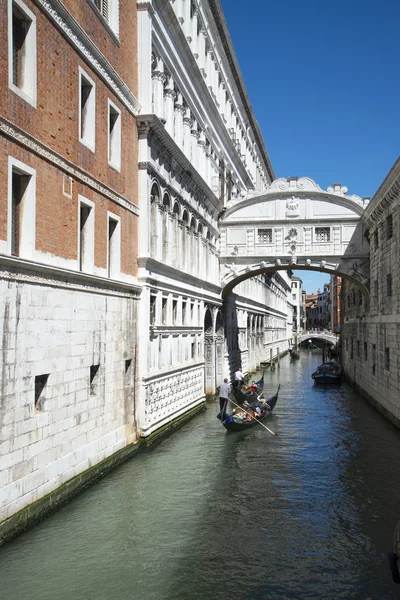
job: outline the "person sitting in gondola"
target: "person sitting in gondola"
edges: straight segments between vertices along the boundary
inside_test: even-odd
[[[253,381],[251,385],[250,386],[250,391],[254,392],[254,393],[258,392],[259,388],[259,386]]]
[[[253,408],[248,402],[246,399],[243,404],[243,409],[246,411],[245,414],[244,422],[249,421],[253,421],[256,416],[255,410]]]

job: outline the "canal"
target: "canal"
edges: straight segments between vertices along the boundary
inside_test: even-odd
[[[397,587],[391,581],[387,558],[395,525],[400,518],[400,432],[345,384],[323,388],[314,386],[310,374],[321,361],[321,355],[306,350],[297,363],[283,357],[280,370],[265,372],[266,391],[273,393],[280,381],[281,391],[276,410],[266,424],[278,434],[276,438],[259,426],[246,433],[228,434],[215,417],[218,404],[209,404],[207,410],[149,452],[140,454],[29,531],[0,548],[0,596],[2,600],[182,600],[346,599],[351,598],[382,600],[400,597]]]

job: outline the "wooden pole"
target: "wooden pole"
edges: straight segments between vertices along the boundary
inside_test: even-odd
[[[237,407],[244,411],[248,416],[254,420],[268,431],[275,436],[277,436],[277,434],[271,430],[262,423],[256,418],[254,417],[241,406],[237,404],[232,400],[230,398],[230,402],[231,402]]]

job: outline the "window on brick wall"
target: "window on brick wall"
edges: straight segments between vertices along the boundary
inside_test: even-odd
[[[119,0],[91,0],[98,13],[104,20],[111,29],[116,36],[120,35],[119,34]]]
[[[95,131],[96,93],[94,81],[79,67],[79,141],[94,152],[95,150]]]
[[[89,383],[90,395],[97,395],[98,391],[100,375],[100,365],[98,364],[96,365],[92,365],[90,368],[90,381]]]
[[[387,296],[390,297],[392,296],[392,276],[391,274],[387,274],[386,276],[386,280]]]
[[[315,230],[315,241],[318,242],[330,242],[330,227],[316,227]]]
[[[378,229],[376,229],[374,233],[374,245],[375,251],[377,251],[379,247],[379,240]]]
[[[121,112],[109,99],[108,104],[108,164],[118,171],[121,169]]]
[[[263,244],[268,244],[272,243],[272,228],[267,228],[269,229],[258,229],[257,232],[257,239],[258,243]]]
[[[45,398],[45,389],[47,385],[49,374],[44,374],[35,376],[34,404],[35,411],[39,412],[43,410],[43,406]]]
[[[125,387],[130,387],[132,384],[132,375],[133,371],[132,364],[132,359],[127,359],[126,361],[125,359],[124,372],[124,381]]]
[[[390,368],[390,349],[386,347],[385,346],[384,355],[384,368],[385,370],[389,370]]]
[[[94,204],[90,201],[79,196],[79,212],[78,225],[79,229],[78,244],[78,253],[79,271],[92,272],[94,267]]]
[[[108,277],[113,278],[118,277],[120,273],[121,251],[120,219],[118,216],[108,214],[107,255],[107,271]]]
[[[9,165],[8,210],[8,252],[15,256],[20,256],[26,258],[32,258],[35,247],[36,173],[34,170],[13,158],[9,157],[8,161]]]
[[[8,5],[9,16],[8,23],[8,34],[9,86],[11,90],[33,106],[36,107],[36,20],[35,16],[27,6],[20,0],[9,0]]]
[[[386,234],[387,240],[391,239],[393,236],[393,219],[392,215],[389,215],[386,220]]]

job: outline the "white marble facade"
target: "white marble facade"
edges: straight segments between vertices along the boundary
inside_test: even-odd
[[[236,286],[235,294],[223,301],[220,279],[220,239],[219,222],[228,202],[263,193],[274,177],[267,153],[244,88],[238,81],[239,70],[219,3],[207,1],[176,0],[171,2],[155,0],[151,3],[139,3],[139,95],[143,110],[137,118],[139,134],[139,202],[141,213],[139,264],[139,280],[143,287],[140,306],[139,330],[140,358],[139,366],[140,428],[145,436],[204,400],[205,395],[214,393],[216,385],[234,372],[240,364],[245,370],[254,370],[260,361],[287,348],[287,330],[291,312],[288,303],[288,279],[286,273],[275,277],[260,276]]]

